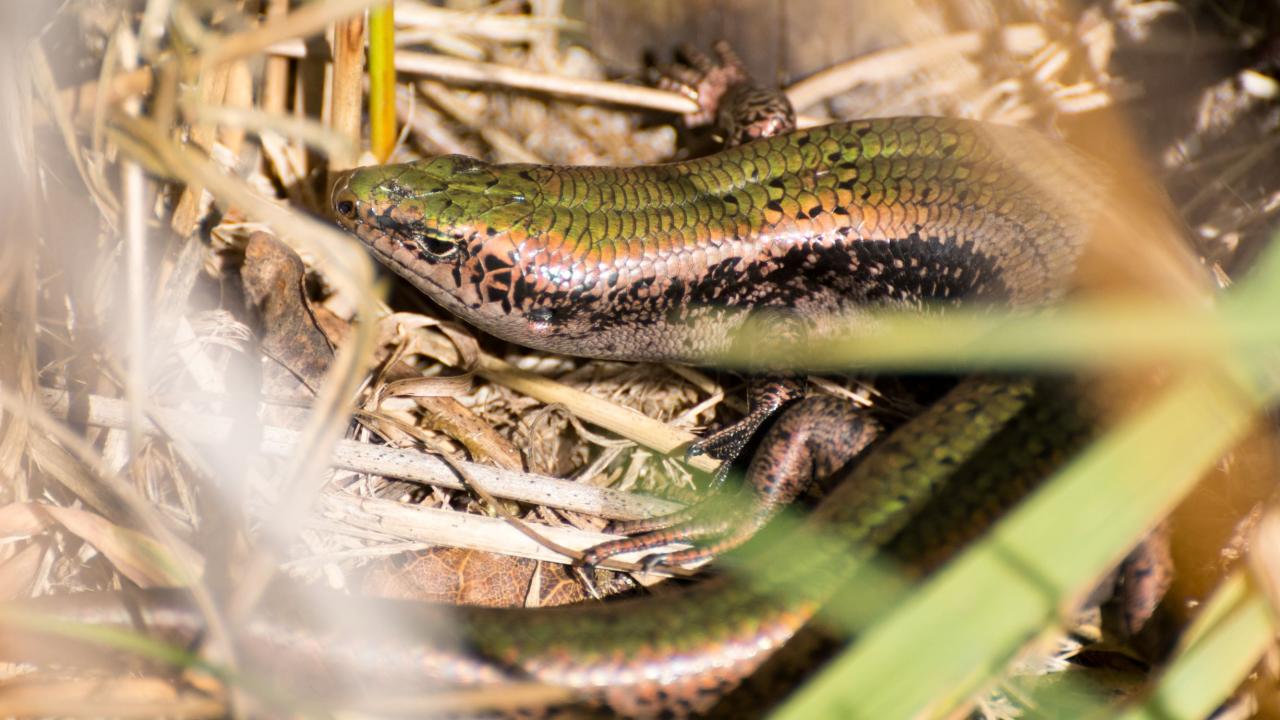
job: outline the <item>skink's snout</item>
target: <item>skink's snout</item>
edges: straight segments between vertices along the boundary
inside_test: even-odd
[[[359,219],[361,210],[361,204],[357,196],[350,188],[351,173],[341,173],[335,180],[331,193],[331,198],[330,206],[337,221],[347,229],[353,229]]]

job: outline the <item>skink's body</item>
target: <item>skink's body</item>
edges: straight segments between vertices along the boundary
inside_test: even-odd
[[[726,351],[748,312],[765,308],[791,314],[817,335],[839,324],[830,320],[885,304],[911,307],[970,299],[1019,304],[1044,302],[1063,288],[1085,231],[1094,180],[1087,165],[1061,146],[1027,130],[942,118],[890,118],[837,124],[751,142],[702,159],[646,167],[576,167],[492,165],[458,155],[357,171],[335,190],[335,202],[346,222],[383,262],[456,315],[502,338],[541,349],[589,357],[696,362]]]
[[[456,156],[357,171],[340,180],[333,197],[338,214],[381,260],[456,315],[502,338],[537,348],[593,357],[695,362],[734,348],[734,331],[758,311],[778,322],[785,340],[828,333],[873,306],[917,307],[973,300],[1026,306],[1051,300],[1064,289],[1092,213],[1092,169],[1073,153],[1026,130],[938,118],[894,118],[844,123],[757,140],[706,158],[651,167],[607,168],[495,165]],[[1085,434],[1085,425],[1060,398],[1034,400],[1031,383],[976,380],[964,383],[874,449],[819,509],[816,526],[841,541],[840,550],[774,556],[751,572],[752,582],[726,577],[674,595],[582,607],[501,611],[459,610],[446,621],[448,639],[438,637],[440,609],[389,600],[364,611],[372,617],[406,617],[392,629],[339,628],[290,607],[249,627],[247,643],[309,657],[322,650],[340,672],[427,676],[472,684],[515,675],[569,687],[620,712],[681,714],[704,708],[753,670],[841,589],[868,557],[890,545],[911,558],[951,545],[1019,492]],[[778,422],[749,471],[757,483],[834,470],[857,449],[847,406],[812,398]],[[183,599],[151,594],[141,608],[160,628],[191,629],[199,624]],[[127,623],[130,615],[95,595],[50,608],[104,622]],[[22,654],[2,637],[0,655]]]

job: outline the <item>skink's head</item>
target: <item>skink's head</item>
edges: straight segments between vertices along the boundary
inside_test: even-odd
[[[538,244],[545,231],[536,226],[546,213],[535,212],[541,203],[547,167],[524,165],[493,165],[453,154],[406,164],[359,168],[339,176],[331,192],[331,208],[338,222],[357,236],[385,264],[438,302],[469,322],[507,339],[530,344],[527,315],[538,293],[531,284],[530,258],[539,254]]]
[[[410,250],[427,264],[454,263],[470,249],[469,243],[478,234],[490,236],[511,231],[511,219],[523,214],[501,211],[524,204],[531,185],[536,192],[536,183],[523,178],[509,166],[496,167],[465,156],[451,155],[405,164],[359,168],[339,176],[332,190],[332,208],[339,222],[380,253],[395,249]]]

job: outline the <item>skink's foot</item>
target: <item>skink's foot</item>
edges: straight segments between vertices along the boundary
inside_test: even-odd
[[[1126,558],[1119,568],[1119,587],[1117,594],[1121,610],[1122,630],[1130,637],[1135,637],[1153,616],[1158,606],[1170,589],[1174,575],[1170,524],[1166,521],[1154,529]]]
[[[720,41],[714,46],[718,57],[717,63],[695,48],[687,45],[680,50],[690,64],[674,64],[662,68],[657,83],[660,88],[682,94],[698,103],[699,110],[682,116],[687,127],[693,128],[708,125],[716,120],[723,96],[732,86],[751,81],[740,60],[725,41]]]
[[[739,58],[726,41],[719,41],[714,46],[717,58],[713,60],[694,48],[684,47],[681,52],[689,60],[689,65],[674,65],[663,68],[658,86],[682,94],[698,103],[699,110],[683,115],[686,126],[694,128],[715,123],[730,146],[795,130],[795,113],[785,95],[779,89],[758,85],[751,79]]]
[[[875,438],[879,427],[863,415],[864,410],[844,400],[828,397],[814,397],[796,403],[786,410],[763,440],[749,468],[745,486],[736,492],[717,492],[704,501],[676,513],[649,519],[615,523],[611,531],[638,534],[599,545],[585,552],[582,562],[590,567],[621,553],[651,550],[674,543],[689,543],[692,548],[646,556],[641,562],[646,568],[681,565],[708,559],[744,543],[782,508],[791,502],[815,480],[835,473]]]
[[[748,387],[749,410],[746,416],[691,444],[686,453],[686,459],[704,455],[719,460],[722,464],[714,476],[711,487],[715,491],[721,487],[731,465],[739,456],[747,444],[765,422],[785,406],[803,397],[805,389],[805,381],[801,376],[777,374],[751,378]]]
[[[695,546],[685,550],[647,555],[639,562],[648,571],[660,566],[683,565],[710,558],[745,541],[763,522],[745,523],[741,519],[750,516],[752,501],[751,493],[721,493],[690,507],[672,514],[639,520],[615,522],[608,527],[609,532],[628,535],[624,538],[600,544],[585,552],[582,561],[584,565],[593,566],[608,558],[619,554],[645,551],[677,543],[689,543]],[[742,534],[741,540],[727,544],[725,540]],[[739,529],[749,524],[750,530]]]

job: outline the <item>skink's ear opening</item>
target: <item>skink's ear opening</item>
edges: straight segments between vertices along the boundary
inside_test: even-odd
[[[459,240],[432,229],[428,229],[414,234],[413,238],[419,247],[428,255],[437,260],[445,260],[457,254],[460,246]]]
[[[337,215],[344,220],[353,221],[357,220],[358,208],[358,202],[354,193],[345,187],[335,188],[332,200],[332,206]]]

